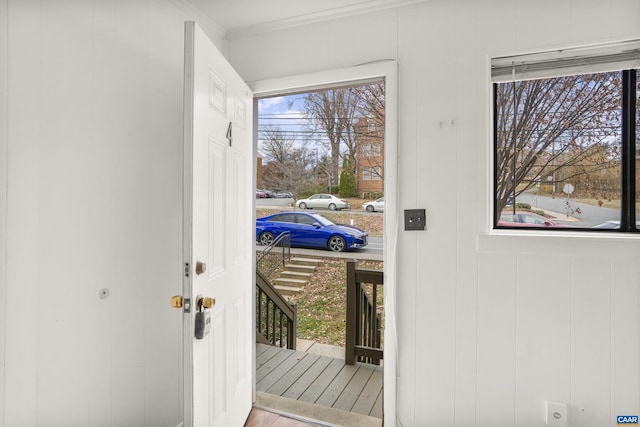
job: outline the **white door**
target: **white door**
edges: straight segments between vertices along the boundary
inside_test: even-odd
[[[185,24],[185,45],[184,224],[184,265],[183,298],[184,326],[185,426],[242,426],[250,411],[252,403],[252,339],[256,337],[251,324],[252,290],[255,285],[252,279],[253,248],[252,229],[252,179],[253,175],[252,148],[252,94],[250,90],[200,28],[191,21]],[[198,311],[208,312],[209,331],[202,339],[195,338],[196,320]],[[216,299],[211,308],[200,307],[199,296]]]

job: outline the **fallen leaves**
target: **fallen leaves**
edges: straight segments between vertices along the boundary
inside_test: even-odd
[[[298,312],[298,336],[304,339],[313,340],[319,343],[345,346],[346,293],[346,261],[342,259],[322,258],[323,262],[318,266],[305,290],[292,299],[297,302]],[[360,261],[357,267],[380,270],[384,269],[381,261]]]

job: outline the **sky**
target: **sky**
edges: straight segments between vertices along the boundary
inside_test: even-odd
[[[264,126],[271,126],[280,129],[284,139],[294,139],[298,140],[302,143],[305,138],[311,136],[307,124],[303,98],[305,94],[295,94],[297,95],[280,96],[269,98],[263,98],[258,101],[258,123],[259,131]],[[258,137],[259,144],[257,149],[260,150],[260,131]]]

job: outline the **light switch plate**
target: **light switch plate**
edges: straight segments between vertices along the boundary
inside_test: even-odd
[[[546,401],[546,423],[548,426],[561,427],[568,427],[568,408],[566,404],[556,402]]]
[[[426,227],[426,216],[425,209],[408,209],[404,211],[405,226],[405,230],[424,230]]]

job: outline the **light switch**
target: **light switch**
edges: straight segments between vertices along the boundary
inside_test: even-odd
[[[404,211],[405,221],[405,230],[424,230],[426,227],[426,216],[425,209],[408,209]]]
[[[561,427],[568,427],[568,408],[566,404],[556,402],[546,401],[546,423],[548,426]]]

